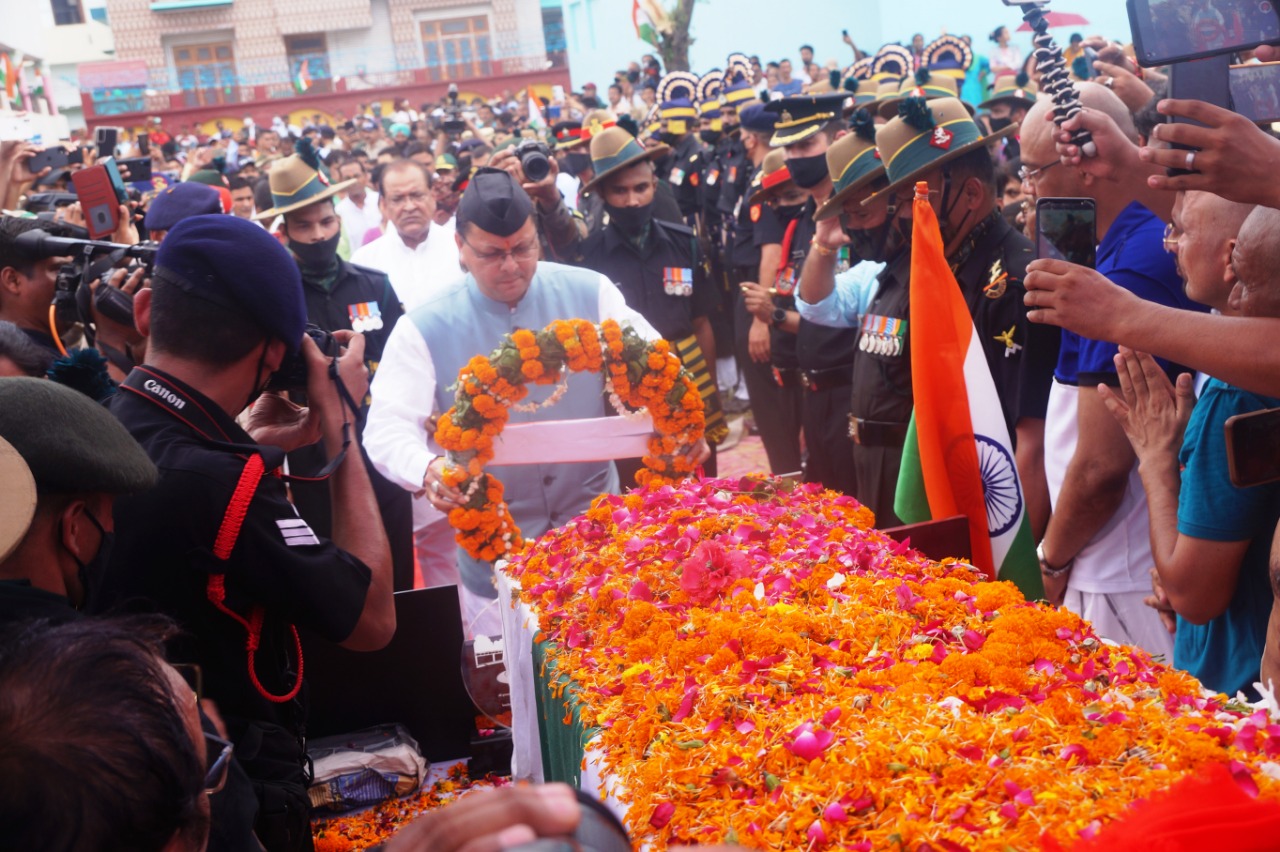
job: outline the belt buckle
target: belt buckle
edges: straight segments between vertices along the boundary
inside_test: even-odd
[[[856,416],[848,415],[848,435],[854,444],[861,445],[860,432],[860,421]]]

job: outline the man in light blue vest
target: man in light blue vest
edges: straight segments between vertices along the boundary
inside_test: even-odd
[[[597,322],[610,318],[631,325],[648,340],[659,336],[639,313],[629,308],[617,286],[602,274],[579,268],[540,261],[533,202],[506,171],[484,168],[474,174],[458,206],[456,238],[461,260],[469,272],[400,320],[389,338],[371,391],[373,400],[364,437],[366,450],[380,472],[409,491],[424,494],[443,513],[465,502],[462,494],[442,482],[445,460],[428,448],[428,420],[445,412],[453,403],[453,388],[460,369],[475,355],[491,353],[502,337],[518,329],[540,330],[554,320],[582,318]],[[486,470],[503,482],[506,501],[525,538],[532,539],[582,513],[599,493],[617,493],[620,484],[613,462],[595,462],[493,466]],[[557,405],[532,412],[511,411],[510,423],[595,418],[607,415],[602,375],[574,374],[568,380],[568,391]],[[492,566],[458,551],[464,621],[479,635],[500,632],[495,607],[483,621],[476,621],[486,602],[496,598]],[[552,394],[552,387],[532,385],[526,403],[542,403]],[[700,463],[710,454],[704,441],[693,450],[693,462]]]

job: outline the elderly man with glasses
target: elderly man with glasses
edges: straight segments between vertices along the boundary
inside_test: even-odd
[[[1142,603],[1150,589],[1149,570],[1153,562],[1149,533],[1147,500],[1133,450],[1121,427],[1108,413],[1098,385],[1118,386],[1115,343],[1091,340],[1064,330],[1046,418],[1046,470],[1053,510],[1038,550],[1047,598],[1074,611],[1093,622],[1100,635],[1121,643],[1140,645],[1153,654],[1172,655],[1172,640],[1154,611]],[[1054,126],[1045,119],[1053,104],[1041,100],[1029,111],[1021,137],[1026,186],[1038,197],[1087,197],[1095,200],[1097,215],[1097,271],[1139,297],[1176,308],[1198,309],[1184,291],[1174,260],[1162,247],[1163,224],[1156,214],[1138,201],[1128,183],[1097,180],[1076,166],[1053,167],[1058,160],[1052,137]],[[1125,136],[1136,142],[1138,135],[1128,110],[1115,94],[1098,84],[1077,85],[1083,106],[1107,114]],[[1175,376],[1176,366],[1161,364]]]
[[[629,324],[649,340],[659,335],[641,315],[628,307],[618,287],[601,273],[541,261],[533,202],[511,175],[499,169],[482,168],[473,175],[457,209],[455,241],[466,272],[408,315],[394,328],[372,389],[373,400],[365,436],[365,447],[379,471],[408,490],[424,494],[435,508],[444,513],[465,503],[464,495],[444,481],[445,460],[428,447],[429,423],[452,406],[455,378],[472,357],[489,354],[504,336],[518,329],[540,330],[554,321],[579,318],[597,322],[610,319]],[[532,539],[584,512],[596,495],[619,490],[619,477],[612,461],[488,467],[487,471],[501,481],[509,508],[524,537]],[[567,390],[554,408],[542,406],[556,390],[547,386],[530,386],[526,410],[511,411],[511,422],[597,418],[606,415],[603,375],[575,374],[567,378]],[[495,597],[493,566],[458,551],[464,621],[479,635],[500,631],[496,608],[484,609]],[[692,461],[699,464],[709,453],[701,442]]]

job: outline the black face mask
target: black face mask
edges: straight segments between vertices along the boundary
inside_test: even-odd
[[[288,245],[289,249],[298,259],[302,266],[314,269],[321,269],[331,266],[337,256],[337,248],[341,235],[339,230],[333,237],[313,243],[302,243],[289,238]]]
[[[803,212],[805,204],[797,204],[795,205],[779,205],[775,207],[775,211],[781,220],[785,222],[789,222],[798,218]]]
[[[674,134],[663,130],[659,135],[660,141],[664,144],[673,147],[679,143],[683,137],[683,135]]]
[[[578,152],[569,152],[564,157],[561,171],[573,176],[577,176],[591,166],[591,159],[589,154]]]
[[[809,157],[787,158],[786,164],[792,179],[800,188],[810,189],[820,184],[829,175],[825,154],[820,154]]]
[[[1012,123],[1012,119],[1009,117],[998,118],[992,117],[989,120],[992,132],[997,132],[1007,127]]]
[[[723,135],[722,131],[706,130],[699,130],[699,139],[705,144],[711,146],[717,145]]]
[[[101,541],[97,553],[87,562],[82,562],[75,554],[68,551],[78,568],[78,579],[83,591],[83,598],[77,608],[82,611],[88,610],[99,592],[114,544],[115,536],[114,532],[107,532],[86,505],[85,514],[100,533]]]
[[[863,229],[841,228],[850,240],[850,251],[857,259],[878,262],[886,262],[893,257],[900,245],[899,233],[893,229],[893,220],[888,218],[875,228]]]
[[[651,220],[652,212],[652,203],[637,207],[618,207],[605,203],[604,207],[608,214],[610,223],[614,225],[626,236],[630,238],[636,238],[643,235]]]

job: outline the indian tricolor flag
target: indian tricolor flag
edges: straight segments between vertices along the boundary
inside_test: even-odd
[[[992,578],[1012,580],[1028,599],[1035,600],[1044,594],[1011,441],[994,384],[969,309],[946,260],[936,216],[927,198],[927,185],[920,182],[915,196],[910,283],[911,366],[915,407],[905,445],[895,499],[895,512],[907,524],[965,514],[969,521],[973,564]]]
[[[313,81],[309,71],[309,60],[303,59],[300,63],[293,82],[296,91],[300,94],[306,92],[312,85]]]

